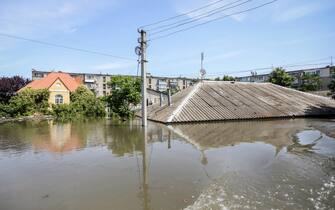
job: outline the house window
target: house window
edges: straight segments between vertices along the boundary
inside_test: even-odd
[[[106,82],[106,77],[103,77],[103,82]]]
[[[103,89],[106,89],[106,84],[103,84]]]
[[[63,104],[63,96],[61,95],[56,95],[55,98],[55,104]]]

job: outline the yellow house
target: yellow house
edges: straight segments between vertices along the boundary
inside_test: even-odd
[[[51,104],[69,104],[70,102],[70,93],[75,91],[81,84],[81,78],[76,78],[72,77],[68,74],[63,72],[51,72],[45,77],[41,79],[32,81],[19,91],[21,91],[27,88],[36,89],[46,89],[50,91],[49,102]]]

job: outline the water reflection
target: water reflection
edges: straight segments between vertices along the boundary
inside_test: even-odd
[[[142,152],[143,148],[143,131],[138,121],[121,123],[116,121],[109,121],[102,120],[98,121],[88,121],[68,123],[49,121],[45,121],[37,123],[33,122],[9,123],[0,126],[0,150],[11,150],[22,151],[32,146],[35,151],[46,151],[56,153],[64,153],[89,147],[102,146],[106,146],[116,156],[132,155],[136,152]],[[167,147],[171,149],[171,140],[173,137],[173,132],[162,125],[152,124],[147,129],[146,134],[148,143],[161,142],[167,142]]]
[[[259,141],[272,145],[278,150],[292,143],[292,136],[298,132],[307,128],[310,126],[306,120],[301,119],[299,120],[284,120],[262,121],[250,121],[218,123],[187,124],[170,126],[174,132],[178,133],[200,150],[204,150],[228,146],[233,146],[242,142],[247,142],[251,143]]]
[[[294,201],[293,207],[313,207],[310,203],[305,205],[302,201],[309,198],[317,199],[316,194],[305,193],[302,189],[322,191],[320,185],[333,185],[335,146],[334,140],[315,127],[324,123],[318,120],[295,119],[297,120],[284,120],[176,125],[168,126],[152,123],[145,129],[136,121],[122,123],[107,120],[61,123],[48,121],[38,123],[30,122],[0,124],[0,162],[2,170],[0,172],[0,203],[4,209],[160,209],[180,209],[188,206],[204,210],[209,203],[214,203],[213,208],[237,206],[244,207],[251,204],[260,208],[280,207]],[[329,206],[333,202],[326,202],[324,197],[322,205]],[[288,200],[280,190],[287,193],[292,199]],[[255,202],[262,202],[266,205],[259,205]],[[332,197],[335,191],[330,191]],[[264,194],[268,190],[270,194]]]

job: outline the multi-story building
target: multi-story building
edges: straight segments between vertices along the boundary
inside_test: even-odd
[[[194,84],[197,80],[198,79],[194,79],[183,77],[164,77],[152,76],[151,74],[147,74],[147,86],[148,88],[163,92],[170,88],[171,89],[181,90],[186,88]]]
[[[317,68],[307,69],[303,69],[291,71],[287,71],[288,74],[294,77],[294,80],[292,86],[295,88],[299,88],[303,83],[303,76],[307,74],[314,74],[320,76],[321,81],[321,85],[320,90],[327,90],[330,83],[332,79],[335,74],[335,71],[334,66],[325,66],[327,67]],[[237,76],[236,81],[247,82],[254,82],[258,83],[267,82],[269,79],[270,74],[263,74],[259,75],[254,75],[250,76],[238,77]]]
[[[181,90],[186,88],[194,83],[197,80],[183,77],[162,77],[152,76],[151,74],[147,74],[147,88],[163,92],[170,88],[172,89]],[[111,91],[111,87],[109,87],[108,83],[114,75],[106,74],[81,73],[68,73],[73,77],[78,78],[78,76],[82,80],[84,85],[94,92],[98,96],[109,95]],[[41,79],[47,76],[51,72],[45,71],[40,71],[33,69],[32,72],[32,80],[36,80]],[[137,76],[129,75],[133,77]]]

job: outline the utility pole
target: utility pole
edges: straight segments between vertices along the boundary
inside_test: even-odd
[[[147,39],[146,35],[146,31],[142,30],[139,31],[140,35],[140,50],[141,60],[140,58],[141,66],[141,79],[142,81],[141,85],[142,103],[142,126],[147,126],[147,101],[146,78],[146,64],[147,62],[146,57]]]
[[[331,63],[330,63],[332,67],[333,65],[333,57],[331,55]]]
[[[203,67],[204,55],[203,51],[201,54],[201,63],[200,74],[201,82],[204,78],[205,80],[206,71]]]

